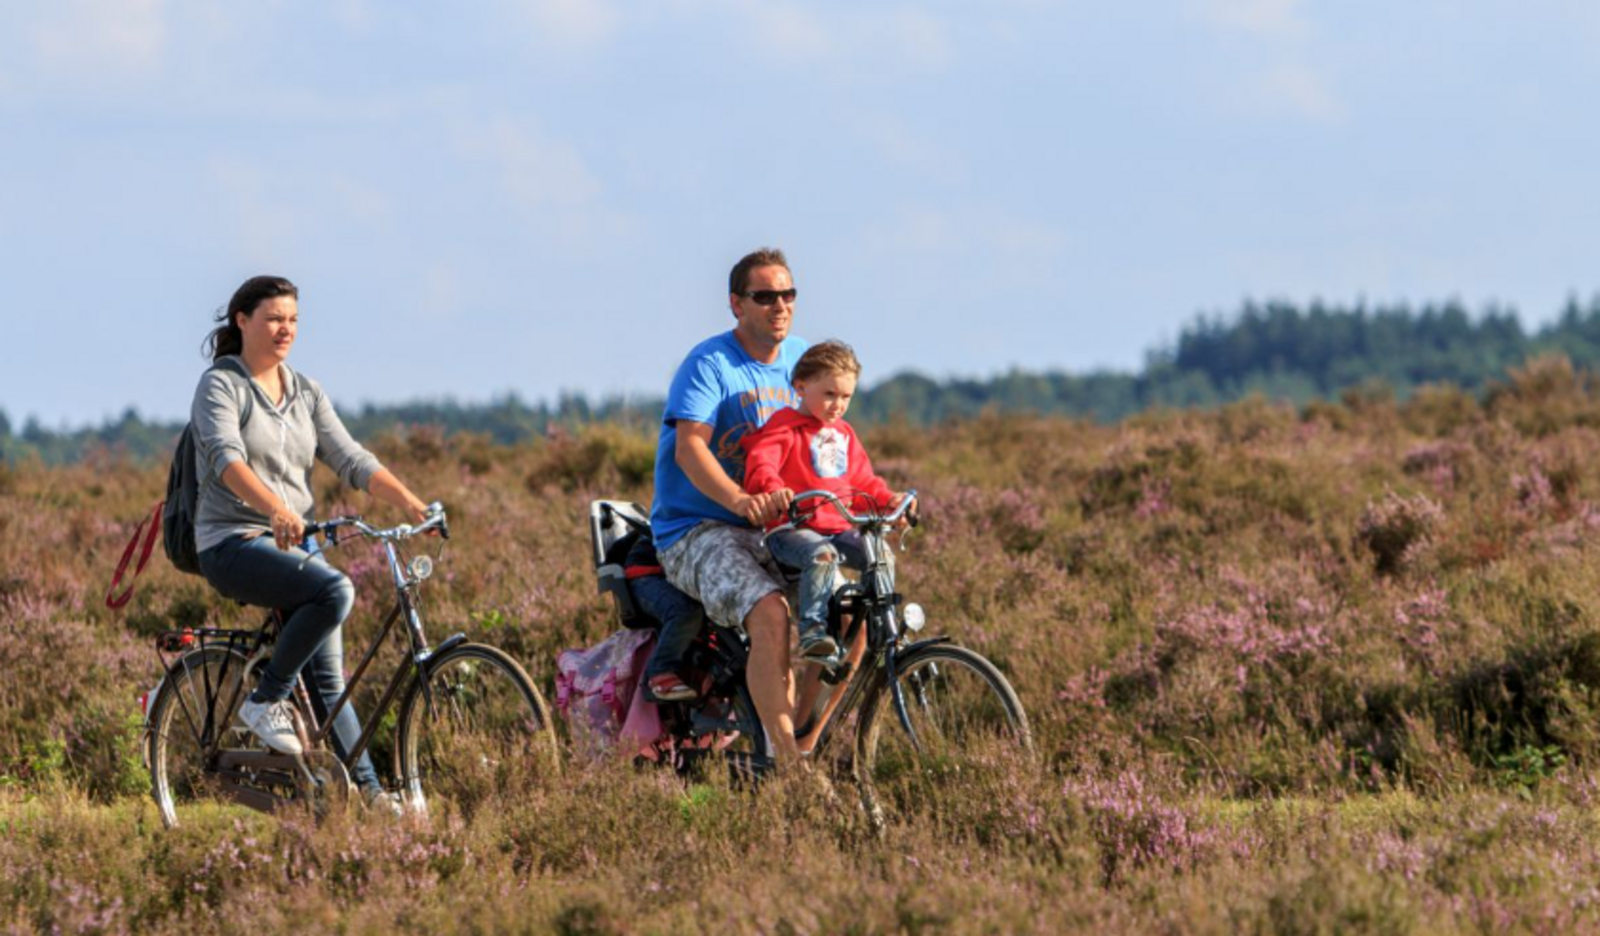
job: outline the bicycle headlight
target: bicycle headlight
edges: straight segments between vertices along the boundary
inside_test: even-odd
[[[412,578],[416,581],[426,580],[432,574],[434,566],[432,559],[425,555],[414,556],[409,565],[409,571]]]
[[[919,604],[913,603],[907,603],[902,610],[902,621],[905,628],[910,631],[916,632],[922,630],[926,623],[926,614]]]

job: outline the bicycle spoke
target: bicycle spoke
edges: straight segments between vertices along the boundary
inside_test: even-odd
[[[472,813],[484,803],[527,784],[542,771],[545,757],[553,754],[552,737],[542,702],[517,665],[494,649],[469,644],[451,651],[430,670],[427,685],[414,688],[404,707],[401,767],[404,789],[413,807],[433,811],[443,808]]]
[[[869,799],[888,799],[875,805],[909,807],[913,800],[927,804],[941,797],[968,795],[962,791],[987,784],[1015,768],[1017,756],[1029,747],[1026,720],[1010,686],[993,666],[973,652],[954,646],[936,646],[907,656],[898,677],[913,735],[904,731],[890,701],[889,686],[882,689],[863,715],[860,771]]]
[[[152,733],[151,764],[153,792],[165,826],[177,825],[179,806],[219,797],[222,782],[212,770],[212,756],[235,731],[234,718],[243,693],[239,692],[244,660],[236,653],[214,648],[188,652],[172,667],[150,715]]]

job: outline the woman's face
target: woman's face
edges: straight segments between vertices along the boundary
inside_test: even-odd
[[[291,296],[279,296],[262,300],[250,314],[240,313],[236,318],[242,334],[244,355],[253,359],[269,354],[278,364],[286,360],[296,336],[298,320],[297,299]]]

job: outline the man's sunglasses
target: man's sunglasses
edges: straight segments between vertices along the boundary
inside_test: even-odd
[[[742,294],[760,306],[773,306],[781,299],[793,304],[797,297],[797,290],[792,287],[784,290],[758,290],[746,292]]]

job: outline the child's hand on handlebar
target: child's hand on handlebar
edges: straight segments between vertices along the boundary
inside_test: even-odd
[[[913,522],[920,506],[919,502],[914,501],[908,511],[896,521],[894,525],[896,529],[903,529]],[[904,503],[908,496],[907,492],[895,492],[890,501],[889,510],[891,514]]]

